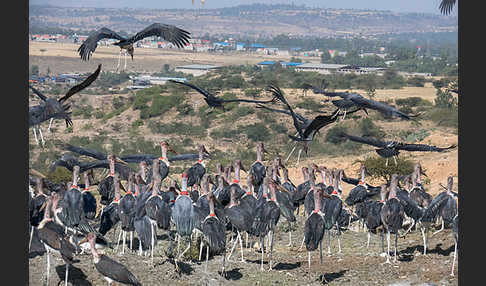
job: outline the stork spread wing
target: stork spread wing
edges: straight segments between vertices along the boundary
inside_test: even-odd
[[[329,124],[330,124],[336,121],[338,117],[339,109],[336,109],[332,114],[328,116],[326,115],[320,115],[315,117],[315,118],[306,129],[305,129],[303,134],[306,139],[309,135],[315,136],[313,135],[322,128]]]
[[[214,98],[216,97],[207,91],[192,84],[169,79],[168,81],[171,82],[176,83],[187,86],[197,91],[202,94],[205,98]]]
[[[352,95],[349,99],[354,102],[357,106],[359,106],[363,108],[368,108],[373,109],[385,114],[395,115],[398,116],[403,119],[409,120],[413,120],[410,116],[404,113],[389,105],[373,100],[367,99],[358,94],[352,94]]]
[[[29,84],[30,89],[34,92],[32,93],[36,94],[41,100],[46,101],[47,99],[48,98],[39,91],[30,85]]]
[[[65,149],[78,154],[91,157],[99,160],[103,160],[107,159],[107,155],[98,151],[75,146],[74,146],[67,143],[64,145],[64,149]]]
[[[59,98],[58,102],[62,103],[73,95],[79,92],[89,86],[93,82],[96,80],[100,73],[102,64],[99,64],[97,70],[96,68],[95,72],[88,76],[84,81],[79,84],[72,87],[63,97]]]
[[[456,0],[442,0],[440,4],[439,5],[440,12],[445,15],[449,15],[451,12],[455,4],[456,4]]]
[[[424,144],[406,144],[400,143],[402,144],[398,144],[397,149],[409,151],[418,151],[443,152],[443,151],[457,147],[456,145],[452,145],[444,148],[432,146]]]
[[[371,138],[365,137],[361,137],[350,135],[343,133],[341,135],[352,141],[356,142],[370,145],[381,148],[386,148],[388,144],[388,142],[378,140],[378,139]]]
[[[104,27],[91,34],[81,45],[78,49],[79,55],[80,55],[82,60],[89,60],[90,57],[97,47],[97,44],[99,40],[106,38],[112,39],[116,39],[121,41],[125,40],[124,38],[115,32],[107,28]]]
[[[274,109],[266,106],[265,105],[257,104],[256,108],[264,108],[271,111],[286,114],[291,116],[292,115],[290,112],[290,111],[278,109]],[[295,115],[300,122],[304,125],[309,124],[307,123],[311,121],[299,114],[294,112]]]
[[[144,29],[128,39],[127,38],[127,42],[134,43],[144,38],[152,36],[158,36],[174,44],[179,48],[186,46],[189,42],[190,37],[190,33],[184,30],[172,25],[162,24],[158,23],[154,23]]]
[[[294,126],[298,132],[299,136],[303,141],[304,139],[303,130],[299,123],[297,118],[293,110],[283,95],[283,93],[279,87],[274,85],[267,86],[267,90],[271,92],[275,98],[276,98],[286,105],[290,112],[292,117]],[[289,135],[290,138],[295,140],[296,138],[293,136]]]

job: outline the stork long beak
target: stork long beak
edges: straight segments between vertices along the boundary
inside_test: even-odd
[[[34,169],[29,169],[29,173],[32,175],[34,175],[42,178],[46,178],[47,177],[38,171]]]
[[[89,241],[87,237],[85,237],[77,243],[79,244],[77,245],[80,245]]]
[[[240,161],[240,170],[245,171],[243,172],[248,173],[246,169],[244,167],[242,163]]]
[[[128,165],[128,163],[117,157],[115,159],[116,164],[117,163],[119,163],[124,165]]]
[[[173,148],[168,145],[167,146],[167,151],[169,151],[177,155],[179,155],[179,153],[173,149]]]

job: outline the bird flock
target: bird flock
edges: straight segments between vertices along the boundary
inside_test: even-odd
[[[256,157],[253,164],[246,169],[240,158],[231,158],[231,163],[226,166],[216,162],[216,170],[211,171],[205,166],[212,156],[204,145],[199,145],[196,153],[180,154],[165,139],[160,142],[161,154],[134,154],[128,155],[106,154],[79,146],[64,144],[62,148],[71,153],[65,153],[50,166],[51,171],[61,166],[72,172],[72,182],[53,183],[34,169],[29,172],[29,252],[46,255],[45,283],[49,286],[51,254],[61,257],[66,266],[64,284],[68,284],[69,268],[75,261],[75,257],[90,256],[98,273],[110,284],[142,285],[131,270],[104,252],[110,248],[120,255],[130,252],[147,258],[148,263],[153,267],[157,248],[162,248],[157,232],[167,232],[168,246],[163,249],[166,259],[173,264],[177,272],[181,272],[180,263],[194,243],[199,249],[199,260],[202,261],[205,249],[205,272],[210,259],[221,261],[219,275],[226,277],[226,263],[239,263],[230,257],[240,257],[239,261],[244,262],[249,240],[257,241],[261,252],[260,269],[265,270],[264,263],[267,259],[268,271],[274,268],[274,238],[280,222],[289,224],[289,246],[293,245],[291,224],[298,224],[297,215],[305,216],[305,223],[297,226],[297,231],[304,234],[299,250],[305,247],[308,254],[308,269],[312,263],[311,253],[319,248],[319,264],[323,263],[322,242],[327,238],[327,252],[330,253],[331,232],[335,232],[340,254],[342,237],[352,224],[363,224],[367,231],[367,249],[372,234],[381,234],[382,250],[386,257],[385,263],[392,264],[398,260],[397,239],[416,229],[422,233],[425,256],[427,249],[428,232],[440,224],[439,232],[447,228],[452,229],[455,246],[451,275],[454,275],[458,234],[457,192],[453,192],[453,177],[448,177],[444,192],[432,197],[425,189],[421,179],[424,174],[420,164],[416,164],[412,173],[407,175],[393,174],[388,182],[379,186],[372,186],[366,180],[366,166],[361,166],[359,178],[347,177],[343,169],[311,163],[301,168],[303,183],[295,185],[285,164],[298,145],[298,166],[302,150],[307,154],[309,145],[321,129],[339,120],[345,120],[346,114],[372,109],[390,117],[397,117],[404,120],[415,120],[416,115],[408,115],[389,105],[365,98],[355,93],[326,91],[324,81],[321,87],[306,86],[325,96],[341,98],[331,102],[337,108],[329,115],[321,113],[314,118],[309,119],[295,112],[280,88],[272,83],[266,89],[273,97],[269,100],[254,100],[244,99],[224,100],[191,83],[172,81],[195,90],[203,95],[208,107],[224,109],[224,103],[239,101],[291,117],[295,132],[287,135],[295,145],[284,161],[278,156],[270,159],[262,141],[256,145]],[[128,39],[104,27],[88,37],[78,49],[81,59],[86,61],[93,57],[98,41],[104,38],[118,39],[116,45],[133,57],[133,44],[146,37],[159,36],[180,48],[188,43],[191,33],[171,25],[154,23]],[[36,141],[38,132],[44,145],[40,124],[48,120],[63,119],[68,127],[73,124],[65,101],[94,82],[100,74],[101,63],[93,73],[57,100],[46,96],[31,85],[30,89],[42,100],[40,104],[29,108],[29,124],[33,129]],[[421,144],[411,144],[360,137],[343,133],[342,138],[377,147],[376,152],[382,157],[395,159],[400,150],[414,151],[442,152],[457,146],[443,148]],[[93,194],[93,169],[110,170],[105,178],[96,183],[99,200]],[[194,161],[193,166],[175,175],[170,166],[176,161]],[[348,196],[343,198],[342,187],[344,183],[353,186]],[[283,104],[283,109],[269,107],[268,104]],[[111,230],[115,238],[108,239],[107,234]],[[246,182],[242,182],[242,172],[246,172]],[[129,162],[138,164],[137,168],[130,167]],[[92,158],[81,162],[81,156]],[[387,251],[384,246],[384,236],[387,240]],[[393,247],[391,240],[392,233],[395,239]],[[82,174],[84,183],[79,182]],[[173,176],[180,176],[180,181]]]

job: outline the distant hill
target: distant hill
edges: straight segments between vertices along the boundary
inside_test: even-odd
[[[29,5],[29,20],[31,26],[46,27],[44,26],[87,31],[97,29],[104,26],[120,31],[131,33],[136,32],[154,22],[170,23],[191,31],[193,37],[198,37],[208,34],[212,36],[227,36],[251,38],[269,37],[284,33],[294,36],[323,37],[350,37],[359,36],[370,37],[387,34],[394,34],[424,32],[456,32],[458,28],[457,17],[445,16],[435,14],[417,13],[402,13],[387,11],[361,10],[355,9],[329,9],[290,5],[277,5],[254,4],[216,9],[144,9],[122,8],[73,8],[33,5]]]

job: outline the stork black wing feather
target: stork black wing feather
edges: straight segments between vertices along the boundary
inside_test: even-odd
[[[82,82],[79,84],[74,86],[62,97],[57,100],[61,103],[71,97],[73,95],[79,92],[84,89],[90,85],[96,80],[100,73],[102,64],[99,64],[96,70],[90,75]]]
[[[48,98],[39,91],[30,85],[29,84],[29,88],[34,92],[32,93],[36,94],[41,100],[46,101],[47,99]]]
[[[448,147],[443,148],[439,147],[432,146],[424,144],[399,144],[397,147],[397,149],[409,151],[423,151],[440,152],[457,147],[456,145],[452,145]]]
[[[174,80],[169,79],[168,81],[171,82],[176,83],[187,86],[197,91],[202,94],[205,98],[210,98],[215,96],[213,95],[207,91],[203,89],[192,84],[186,82],[182,82]]]
[[[91,55],[95,50],[97,46],[97,42],[102,39],[107,38],[112,39],[116,39],[121,41],[125,39],[124,38],[115,32],[107,28],[103,27],[90,35],[81,45],[78,49],[79,55],[80,55],[82,60],[89,60],[89,59]]]
[[[372,138],[366,137],[360,137],[342,133],[342,135],[352,141],[370,145],[377,147],[384,148],[387,146],[387,142]]]
[[[74,146],[70,144],[66,143],[65,145],[64,143],[64,149],[82,155],[87,156],[100,160],[105,160],[107,159],[107,155],[101,152],[95,150],[87,149],[80,147]]]
[[[128,39],[127,38],[127,42],[134,43],[144,38],[152,36],[158,36],[170,42],[175,45],[179,48],[183,47],[189,43],[190,36],[189,32],[172,25],[157,23],[155,23],[150,25],[144,29]]]
[[[456,0],[442,0],[439,5],[440,12],[445,15],[449,15],[451,12],[453,8],[456,3]]]

